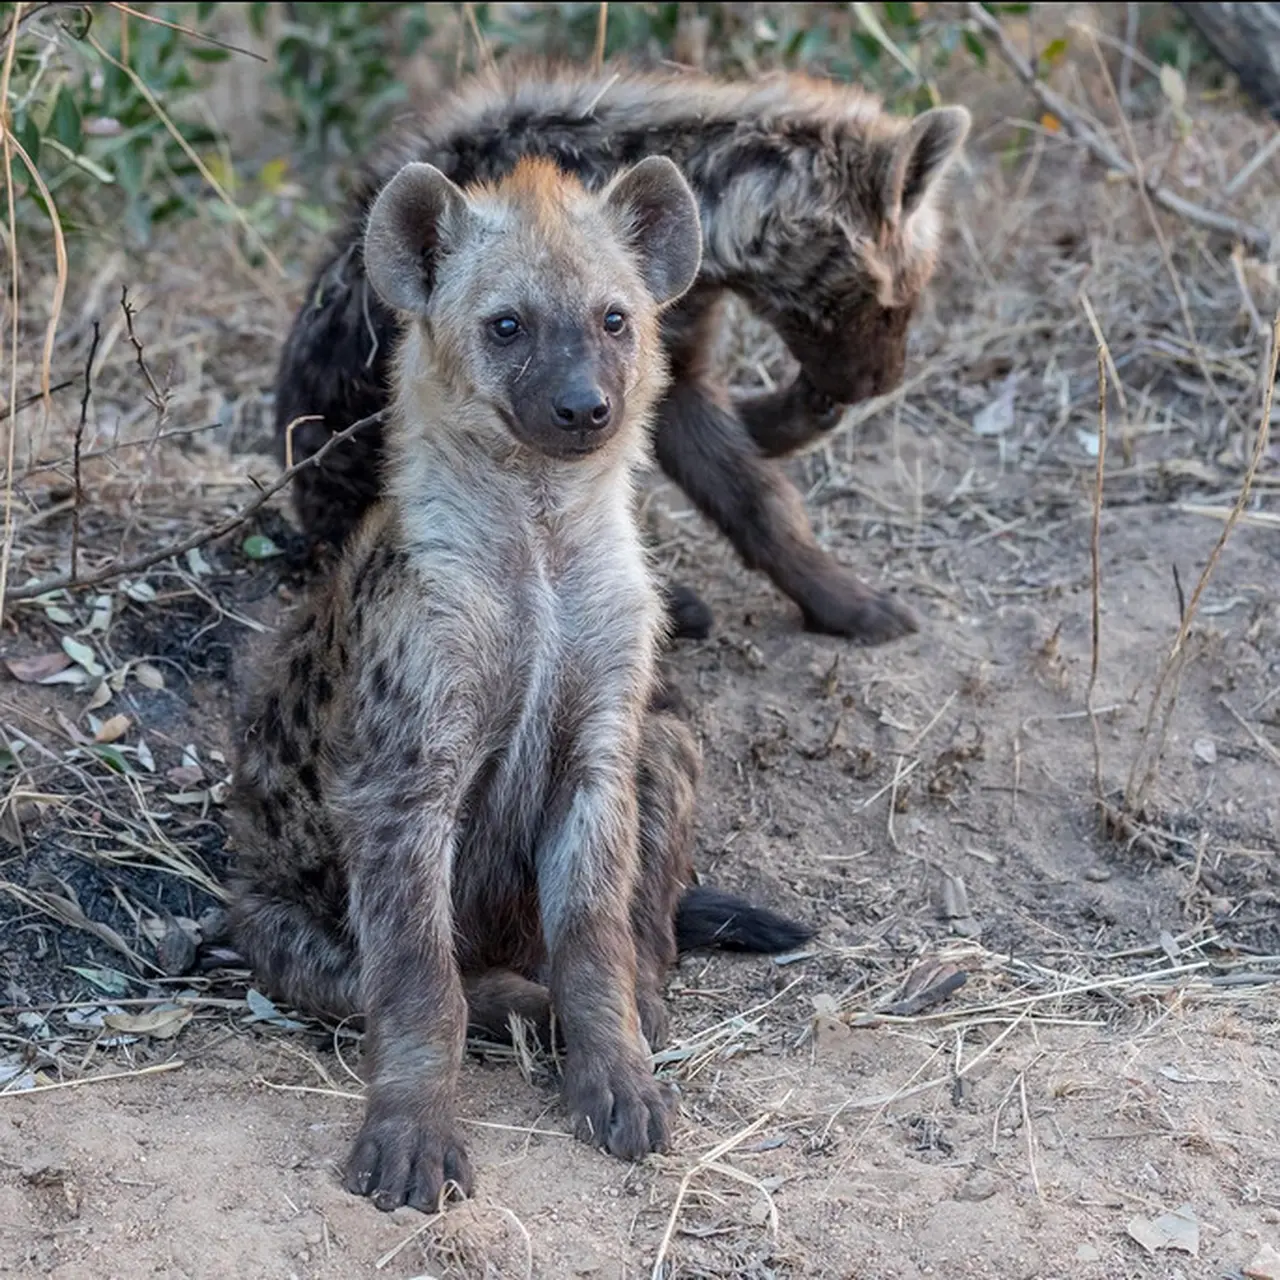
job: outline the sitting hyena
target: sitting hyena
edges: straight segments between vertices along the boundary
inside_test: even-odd
[[[674,380],[656,415],[656,454],[662,467],[728,536],[747,566],[764,571],[799,606],[808,627],[874,644],[917,629],[910,610],[872,588],[818,547],[797,491],[772,459],[803,446],[840,419],[837,406],[891,390],[901,382],[911,312],[934,267],[940,225],[938,181],[967,134],[970,115],[961,107],[939,108],[909,121],[884,114],[877,100],[852,87],[794,76],[733,85],[697,75],[506,71],[446,98],[376,160],[357,194],[353,215],[314,280],[284,349],[277,384],[278,448],[297,460],[312,455],[333,432],[375,412],[385,404],[395,317],[368,284],[359,244],[368,208],[387,177],[407,160],[429,161],[458,182],[498,179],[524,155],[548,156],[595,188],[644,155],[665,154],[681,165],[698,199],[704,238],[702,266],[695,286],[663,320]],[[712,341],[724,292],[734,292],[777,329],[802,367],[796,382],[776,393],[732,400],[709,366]],[[294,501],[306,531],[339,545],[377,491],[381,434],[368,428],[296,477]],[[693,594],[677,587],[668,598],[681,634],[706,634],[711,616]]]
[[[525,160],[503,182],[463,192],[435,167],[408,163],[377,197],[369,217],[363,257],[375,295],[404,318],[386,446],[386,493],[349,540],[336,574],[291,624],[247,719],[233,796],[238,856],[231,920],[236,947],[278,999],[321,1013],[365,1015],[369,1091],[365,1120],[347,1164],[346,1185],[384,1207],[434,1207],[447,1180],[469,1192],[472,1175],[453,1118],[455,1082],[468,1023],[500,1033],[513,1009],[548,1030],[552,1008],[564,1043],[564,1091],[578,1133],[626,1159],[640,1158],[667,1140],[670,1094],[654,1079],[646,1049],[664,1037],[661,980],[680,947],[706,945],[767,952],[799,944],[808,930],[714,890],[690,888],[692,801],[701,759],[692,733],[662,704],[654,668],[662,615],[633,511],[632,473],[647,444],[647,420],[666,383],[658,313],[693,282],[700,256],[697,206],[675,164],[657,157],[640,162],[593,195],[547,160]]]

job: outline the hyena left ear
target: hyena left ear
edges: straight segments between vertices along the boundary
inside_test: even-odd
[[[897,225],[903,222],[923,204],[927,196],[967,137],[971,121],[970,113],[963,106],[949,106],[926,111],[917,117],[907,131],[894,144],[889,158],[882,195],[882,214],[888,224]]]
[[[604,193],[605,207],[616,214],[630,234],[632,246],[639,258],[644,282],[659,306],[674,301],[689,289],[701,265],[702,235],[697,203],[689,186],[678,167],[666,157],[656,156],[644,160],[614,178]]]
[[[446,243],[460,234],[470,210],[463,192],[443,173],[429,163],[407,163],[380,192],[369,213],[364,239],[364,258],[367,277],[381,300],[394,309],[421,314],[425,310],[432,290],[439,257]]]

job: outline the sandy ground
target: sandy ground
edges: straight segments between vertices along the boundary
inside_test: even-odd
[[[669,983],[676,1051],[661,1066],[682,1090],[674,1153],[631,1168],[567,1139],[550,1065],[488,1050],[467,1059],[461,1104],[479,1180],[476,1200],[430,1219],[406,1210],[385,1217],[341,1190],[336,1175],[359,1120],[357,1047],[317,1029],[253,1020],[242,984],[185,973],[191,928],[217,900],[198,881],[225,865],[218,791],[237,654],[301,589],[289,559],[248,560],[237,539],[145,574],[157,599],[115,594],[110,628],[87,633],[106,670],[134,672],[94,716],[127,715],[129,779],[92,750],[87,687],[0,684],[5,742],[29,736],[9,785],[0,870],[0,1070],[39,1089],[0,1092],[0,1275],[64,1277],[750,1277],[1237,1278],[1280,1243],[1280,825],[1280,553],[1275,455],[1200,602],[1164,751],[1136,820],[1108,839],[1097,823],[1089,690],[1095,352],[1077,294],[1090,291],[1121,374],[1101,531],[1102,630],[1095,706],[1103,793],[1115,804],[1140,753],[1153,686],[1241,477],[1246,444],[1184,344],[1179,313],[1139,210],[1067,148],[1006,161],[995,117],[981,122],[954,208],[951,256],[918,323],[907,391],[792,467],[828,547],[911,600],[926,620],[920,636],[876,651],[802,633],[790,604],[739,564],[669,486],[656,483],[648,512],[661,565],[697,585],[717,611],[717,632],[672,657],[707,750],[697,861],[703,875],[815,922],[820,940],[804,954],[779,960],[687,956]],[[185,518],[242,500],[261,434],[273,341],[298,294],[229,266],[224,278],[166,264],[159,249],[76,297],[81,316],[107,315],[122,279],[148,298],[139,326],[179,421],[234,424],[154,457],[133,537],[168,538]],[[1216,386],[1237,414],[1257,423],[1260,350],[1230,272],[1185,227],[1169,225]],[[92,617],[90,592],[66,603],[73,625],[23,605],[0,638],[3,659],[45,656]],[[39,538],[67,538],[66,494],[32,485],[24,519],[63,502],[31,535],[15,579],[42,566]],[[102,407],[138,398],[132,351],[119,332],[98,376]],[[118,532],[132,471],[94,472],[103,530]],[[777,369],[776,353],[750,328],[731,347],[739,382]],[[947,998],[907,1014],[893,1002],[955,971],[967,980]],[[1223,107],[1212,128],[1247,152],[1262,126]],[[1248,193],[1254,215],[1280,206],[1280,178],[1265,169]],[[84,332],[59,357],[69,378],[84,364]],[[112,1008],[153,1021],[100,1025]],[[276,515],[258,527],[290,546]]]

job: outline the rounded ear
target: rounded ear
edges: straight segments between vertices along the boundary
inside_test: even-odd
[[[401,311],[420,313],[425,309],[434,283],[435,268],[441,249],[447,240],[456,240],[470,209],[462,192],[446,175],[429,163],[408,163],[382,188],[370,211],[366,226],[363,252],[367,277],[380,299],[388,306]]]
[[[693,282],[701,265],[702,233],[697,202],[679,167],[666,157],[649,157],[614,178],[604,192],[605,207],[617,215],[638,257],[646,286],[659,305],[670,303],[685,293]]]
[[[967,137],[971,121],[970,113],[962,105],[931,109],[918,116],[907,131],[893,144],[882,192],[882,210],[886,222],[896,224],[907,218],[922,205]]]

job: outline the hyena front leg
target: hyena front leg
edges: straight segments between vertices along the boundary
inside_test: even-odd
[[[580,776],[567,792],[565,810],[537,854],[539,895],[549,959],[552,1003],[565,1042],[564,1097],[578,1137],[625,1160],[637,1160],[668,1143],[672,1095],[654,1078],[642,1038],[637,1009],[637,959],[630,908],[636,876],[638,829],[634,771],[606,758],[614,753],[599,751],[595,760],[583,749]]]
[[[733,409],[744,425],[748,434],[766,458],[781,457],[805,446],[832,429],[841,419],[844,407],[813,386],[802,370],[788,386],[772,392],[733,398]]]
[[[660,464],[708,518],[725,532],[747,567],[763,571],[799,607],[809,630],[844,636],[868,645],[885,643],[919,629],[913,612],[889,595],[873,589],[817,545],[799,493],[775,464],[764,457],[717,389],[693,376],[685,376],[672,387],[660,409],[654,448]]]
[[[695,796],[701,769],[701,752],[693,732],[674,713],[652,704],[644,725],[638,769],[638,797],[640,832],[640,865],[632,903],[632,917],[637,953],[637,1002],[641,1027],[652,1052],[663,1046],[667,1041],[668,1021],[663,992],[667,973],[677,959],[676,908],[685,889],[693,882],[692,852]]]
[[[448,1182],[470,1195],[472,1172],[454,1120],[456,1082],[464,1047],[468,1009],[454,953],[450,883],[456,819],[445,804],[422,800],[421,791],[432,783],[403,777],[395,779],[400,803],[388,810],[390,798],[381,785],[380,803],[361,804],[358,793],[350,807],[350,909],[361,961],[368,1091],[365,1117],[346,1166],[345,1185],[352,1193],[371,1196],[377,1208],[388,1211],[406,1203],[423,1211],[434,1211]]]

